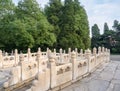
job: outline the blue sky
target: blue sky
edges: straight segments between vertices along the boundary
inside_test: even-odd
[[[120,21],[120,0],[80,0],[81,3],[84,7],[86,9],[89,21],[90,29],[93,24],[97,23],[101,31],[99,32],[103,33],[103,30],[104,22],[107,22],[109,27],[112,28],[113,22],[115,19],[119,21]],[[43,7],[44,7],[44,5],[48,3],[49,0],[37,0],[39,4]],[[20,0],[12,0],[16,3]]]

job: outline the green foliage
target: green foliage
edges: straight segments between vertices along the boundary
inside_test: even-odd
[[[97,24],[94,24],[91,29],[92,31],[92,37],[99,37],[100,35],[100,29],[99,29]]]
[[[56,42],[54,45],[54,47],[57,47],[57,43],[59,38],[58,37],[58,36],[60,32],[60,27],[59,26],[61,13],[62,11],[62,5],[61,0],[49,0],[49,5],[46,5],[45,8],[45,13],[47,17],[47,18],[51,25],[52,24],[54,27],[54,33],[56,36],[57,41]]]
[[[75,47],[80,48],[86,49],[87,48],[90,46],[89,35],[89,29],[88,24],[87,17],[86,13],[84,9],[80,4],[78,1],[79,0],[72,1],[74,0],[65,0],[65,4],[63,8],[62,7],[63,11],[63,12],[60,19],[60,27],[61,31],[59,37],[59,45],[58,43],[59,47],[61,47],[67,49],[68,47],[75,48]]]
[[[20,1],[18,4],[18,7],[16,11],[16,13],[19,19],[22,20],[23,23],[26,23],[26,31],[30,33],[33,37],[35,42],[34,47],[39,47],[39,46],[43,48],[47,46],[48,46],[48,47],[53,45],[56,40],[55,36],[53,32],[53,27],[54,26],[50,25],[42,11],[41,11],[37,2],[35,1],[37,0],[22,0],[24,1]]]
[[[12,1],[13,0],[0,0],[0,48],[3,50],[11,51],[11,50],[16,48],[20,50],[25,50],[29,47],[34,49],[38,47],[41,47],[42,49],[46,49],[46,47],[52,47],[68,49],[68,47],[74,48],[76,47],[80,49],[81,48],[85,49],[89,47],[90,47],[89,27],[88,22],[87,15],[85,9],[80,5],[79,0],[65,0],[63,5],[61,1],[62,0],[50,0],[48,6],[47,4],[44,10],[46,11],[44,12],[43,12],[36,1],[37,0],[20,0],[17,6],[16,7]]]
[[[91,45],[92,49],[94,47],[103,46],[110,49],[111,51],[111,53],[118,53],[116,54],[120,53],[120,24],[116,19],[113,24],[113,30],[110,30],[108,27],[107,23],[104,24],[104,34],[100,35],[99,36],[99,32],[95,32],[93,33],[93,29],[92,31],[93,35],[91,40],[92,44],[91,43],[92,47]],[[98,29],[96,28],[96,30],[100,30]],[[91,28],[94,29],[93,27]]]
[[[107,33],[109,31],[109,27],[108,27],[107,23],[104,23],[104,33]]]
[[[100,45],[100,41],[99,43],[100,37],[100,30],[97,24],[94,24],[91,29],[92,33],[91,45],[92,49],[94,47],[99,47]]]
[[[113,27],[116,32],[117,30],[117,26],[118,28],[119,21],[115,20],[114,20],[113,24],[112,28]]]
[[[9,51],[15,48],[22,49],[24,50],[28,48],[28,47],[33,48],[39,47],[39,46],[44,49],[47,47],[51,47],[56,42],[56,38],[54,33],[53,30],[54,29],[53,27],[48,21],[44,14],[39,7],[38,2],[37,4],[36,0],[23,0],[19,1],[18,6],[14,7],[12,6],[14,5],[11,0],[2,0],[2,2],[0,2],[1,6],[0,7],[1,16],[3,16],[1,19],[2,22],[0,22],[0,31],[1,29],[0,36],[0,47],[3,49],[7,49]],[[4,3],[6,4],[3,4]],[[7,11],[9,12],[6,12]]]

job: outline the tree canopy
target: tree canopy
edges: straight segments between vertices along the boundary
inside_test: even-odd
[[[109,28],[107,24],[108,23],[104,23],[104,33],[102,34],[100,34],[99,30],[100,32],[100,30],[97,25],[98,24],[94,24],[94,26],[92,26],[92,36],[91,40],[92,44],[91,43],[92,47],[91,45],[92,49],[94,47],[103,46],[110,49],[112,53],[120,53],[120,25],[119,21],[115,20],[114,19],[113,25],[113,29],[109,29]]]
[[[35,49],[40,46],[42,49],[46,49],[46,47],[55,48],[53,47],[68,49],[68,47],[75,48],[81,48],[85,49],[90,47],[89,27],[87,15],[85,10],[78,0],[67,0],[63,1],[59,0],[49,0],[49,3],[45,6],[44,10],[42,9],[36,0],[20,0],[17,5],[13,5],[15,4],[10,0],[0,0],[0,47],[2,50],[11,51],[11,50],[16,48],[20,50],[25,50],[29,47]]]
[[[57,35],[57,47],[59,48],[63,47],[61,48],[67,49],[68,47],[75,48],[75,47],[80,48],[86,49],[86,48],[90,47],[90,42],[89,31],[89,27],[88,22],[87,15],[84,9],[80,4],[78,0],[66,0],[64,1],[64,5],[62,5],[60,0],[50,0],[49,4],[46,8],[46,14],[49,19],[50,19],[52,20],[48,20],[53,24],[56,25],[55,22],[57,23],[57,27],[60,31]],[[54,6],[58,5],[58,7],[56,7]],[[48,17],[51,16],[52,18]],[[55,31],[57,31],[56,29]]]

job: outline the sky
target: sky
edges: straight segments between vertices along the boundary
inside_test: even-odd
[[[79,0],[82,6],[84,6],[85,9],[87,13],[89,22],[90,29],[91,29],[91,25],[92,26],[96,23],[100,29],[100,33],[103,33],[103,27],[105,22],[107,22],[108,25],[111,30],[112,28],[113,22],[115,19],[119,21],[120,21],[120,0]],[[41,7],[45,7],[43,6],[48,3],[49,0],[37,0]],[[14,2],[15,3],[16,3],[20,0],[13,0]]]

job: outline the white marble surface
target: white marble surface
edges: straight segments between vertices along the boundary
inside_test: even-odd
[[[0,89],[2,87],[4,82],[8,80],[10,76],[10,74],[4,71],[5,72],[1,71],[0,72]]]

